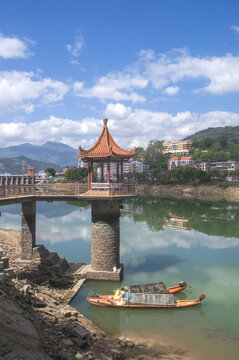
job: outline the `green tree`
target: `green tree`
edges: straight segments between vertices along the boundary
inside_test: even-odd
[[[144,148],[142,147],[137,147],[136,150],[136,156],[134,156],[138,159],[140,159],[144,160],[145,152]]]
[[[45,171],[46,175],[49,177],[50,176],[54,177],[56,173],[56,170],[52,168],[47,168]]]
[[[66,171],[65,176],[67,180],[76,181],[83,181],[85,180],[88,173],[88,170],[85,168],[73,168]]]
[[[144,158],[144,162],[150,166],[150,170],[152,175],[152,179],[155,181],[158,181],[160,176],[161,172],[167,170],[167,163],[168,155],[164,155],[162,152],[163,148],[163,141],[155,140],[151,140],[153,141],[150,141],[147,148],[146,147]]]

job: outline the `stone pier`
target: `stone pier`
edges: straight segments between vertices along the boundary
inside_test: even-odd
[[[36,200],[32,200],[27,202],[22,202],[22,214],[21,235],[21,260],[32,260],[33,248],[35,245],[36,222]]]
[[[91,201],[92,217],[92,227],[91,250],[91,268],[87,274],[87,279],[120,281],[122,277],[122,266],[120,263],[120,226],[119,222],[120,216],[120,200],[99,200]]]

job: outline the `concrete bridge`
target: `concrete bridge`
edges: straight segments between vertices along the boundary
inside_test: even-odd
[[[120,184],[116,186],[105,189],[105,185],[100,191],[97,185],[97,191],[88,191],[88,184],[44,184],[40,185],[16,185],[0,186],[0,205],[5,205],[15,203],[22,203],[21,240],[21,261],[31,262],[33,258],[33,250],[36,245],[36,201],[59,201],[66,200],[75,201],[88,200],[91,204],[91,216],[92,220],[91,231],[91,266],[87,274],[87,279],[98,280],[107,280],[120,281],[123,273],[123,267],[120,261],[120,209],[122,201],[136,196],[134,186]]]

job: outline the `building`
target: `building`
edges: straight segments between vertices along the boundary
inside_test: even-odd
[[[124,163],[123,168],[124,173],[141,173],[149,170],[149,166],[148,164],[144,164],[142,161],[138,160],[130,159],[130,160]]]
[[[85,162],[81,159],[78,159],[78,168],[88,168],[88,166],[87,162]]]
[[[168,170],[171,170],[177,167],[187,166],[194,167],[194,162],[191,157],[184,157],[180,158],[176,156],[174,156],[168,160]]]
[[[145,164],[141,161],[132,159],[129,159],[129,160],[123,163],[123,174],[126,174],[141,173],[149,170],[149,165]],[[116,163],[110,163],[110,177],[112,181],[116,180],[117,176],[117,167]],[[103,176],[104,180],[106,179],[107,175],[107,164],[103,164]],[[102,179],[102,167],[98,167],[97,170],[97,175],[98,179]],[[121,175],[121,169],[119,169],[119,175]]]
[[[177,155],[181,155],[188,154],[189,151],[192,147],[192,142],[189,140],[182,140],[184,141],[166,142],[163,145],[163,154],[170,153]]]
[[[197,167],[199,170],[206,171],[213,170],[217,170],[221,172],[230,172],[235,171],[239,169],[239,161],[232,160],[214,161],[210,161],[200,160],[198,161],[197,162]]]
[[[198,160],[197,163],[197,169],[203,171],[208,171],[209,169],[209,163],[211,162],[203,160]]]
[[[164,218],[164,225],[171,228],[186,230],[190,230],[191,228],[191,226],[189,220],[183,217],[180,217],[173,215],[168,219],[169,218]]]
[[[225,161],[211,161],[209,167],[210,170],[214,170],[215,169],[221,172],[230,172],[235,171],[239,169],[239,161],[229,160]]]
[[[64,166],[62,169],[62,173],[65,174],[68,169],[69,171],[69,167],[68,166]]]

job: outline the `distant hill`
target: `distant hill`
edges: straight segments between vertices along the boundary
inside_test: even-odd
[[[239,126],[230,127],[229,125],[225,127],[209,128],[205,130],[200,131],[192,135],[185,138],[185,140],[191,140],[193,148],[192,147],[191,154],[194,159],[217,160],[234,160],[239,161]],[[204,151],[204,153],[201,152]]]
[[[199,141],[203,140],[207,138],[212,138],[215,142],[219,141],[223,138],[230,140],[230,141],[235,143],[239,143],[239,126],[233,126],[235,127],[227,126],[226,127],[222,127],[210,128],[197,132],[196,133],[185,138],[183,140]]]
[[[6,173],[14,175],[21,175],[22,173],[22,163],[24,160],[25,164],[25,173],[27,173],[27,167],[34,167],[36,172],[43,171],[44,171],[48,168],[53,168],[57,171],[61,171],[61,166],[57,165],[58,164],[51,163],[35,160],[30,159],[23,156],[19,156],[21,157],[9,158],[0,158],[0,174],[4,174]]]
[[[45,144],[37,146],[38,145],[33,145],[29,143],[25,143],[17,146],[13,146],[5,148],[0,148],[0,158],[12,158],[21,156],[25,156],[26,158],[45,162],[50,163],[56,164],[60,166],[76,166],[78,161],[76,155],[78,152],[77,150],[67,145],[60,143],[50,142],[46,142]]]

